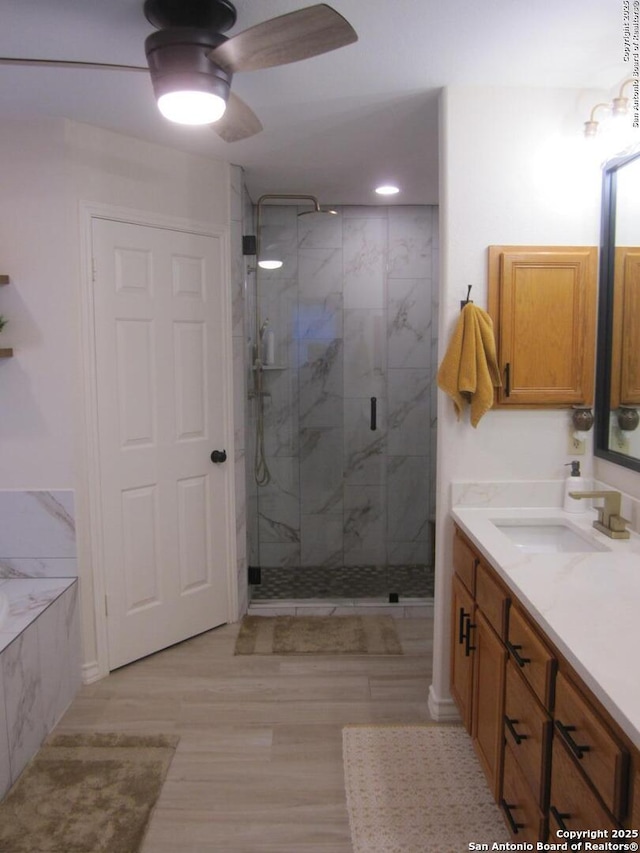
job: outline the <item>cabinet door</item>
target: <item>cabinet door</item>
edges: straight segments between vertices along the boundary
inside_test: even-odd
[[[555,658],[541,638],[538,632],[517,607],[512,606],[509,611],[508,639],[507,645],[512,659],[544,707],[548,709],[551,707],[552,688],[556,664]]]
[[[502,640],[506,639],[506,618],[508,598],[507,592],[496,579],[494,571],[482,562],[478,561],[476,569],[476,577],[475,598],[477,606],[483,613],[485,617]]]
[[[471,595],[475,595],[475,577],[478,558],[460,531],[456,528],[453,544],[453,567],[455,572],[467,588]]]
[[[553,742],[550,801],[549,810],[553,825],[557,828],[572,830],[582,830],[613,829],[618,826],[613,819],[604,808],[584,778],[558,737],[554,734]],[[555,832],[551,832],[551,837],[555,838]]]
[[[473,675],[473,639],[472,634],[475,630],[475,605],[473,599],[464,585],[454,574],[452,596],[452,642],[451,665],[451,693],[461,715],[463,723],[467,731],[471,731],[472,681]]]
[[[511,660],[506,667],[505,711],[505,738],[539,806],[545,809],[548,793],[548,772],[550,753],[552,725],[551,718],[541,707],[524,680],[516,670]]]
[[[472,705],[472,735],[475,747],[494,797],[498,801],[500,796],[501,766],[504,740],[503,735],[504,691],[505,667],[507,656],[506,649],[479,608],[477,608],[475,618],[476,623],[474,661],[474,687]]]
[[[555,716],[556,735],[561,737],[611,813],[619,819],[625,812],[627,805],[627,793],[626,789],[628,753],[582,695],[560,671],[556,679]]]
[[[575,404],[592,405],[595,343],[595,315],[597,276],[597,250],[592,247],[535,247],[491,246],[489,252],[489,308],[494,322],[498,357],[503,383],[497,394],[497,406],[569,406]]]
[[[513,841],[533,843],[543,840],[545,836],[545,820],[521,771],[512,753],[509,745],[505,747],[504,765],[503,793],[500,800],[500,804],[511,832]]]
[[[614,275],[614,291],[611,366],[611,408],[614,409],[621,405],[640,405],[640,348],[636,345],[640,335],[640,252],[639,248],[617,247],[615,252]]]

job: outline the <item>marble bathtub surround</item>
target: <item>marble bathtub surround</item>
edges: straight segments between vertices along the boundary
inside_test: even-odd
[[[9,614],[0,628],[0,653],[20,634],[48,608],[50,604],[66,591],[76,580],[72,578],[25,578],[23,579],[8,579],[0,580],[0,591],[6,594],[9,600]]]
[[[429,566],[432,558],[430,518],[434,512],[436,397],[434,377],[437,355],[437,208],[424,206],[347,206],[339,208],[340,216],[296,216],[303,208],[267,205],[262,212],[265,226],[284,246],[285,264],[279,271],[260,272],[261,318],[268,318],[276,340],[276,370],[265,371],[265,447],[273,481],[267,488],[256,489],[248,470],[247,489],[249,505],[257,510],[258,524],[249,524],[249,559],[253,565],[299,569],[324,567],[335,572],[345,567]],[[251,446],[256,412],[253,404],[248,410],[246,445]],[[377,429],[370,429],[371,397],[376,397]],[[249,338],[255,334],[255,319],[246,321]]]
[[[0,586],[10,599],[10,616],[0,632],[0,799],[16,780],[47,735],[54,727],[80,687],[81,677],[81,657],[76,579],[50,579],[38,578],[29,580],[3,580]]]

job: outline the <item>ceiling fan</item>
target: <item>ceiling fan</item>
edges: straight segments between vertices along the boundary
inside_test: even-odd
[[[210,124],[224,141],[233,142],[253,136],[262,130],[262,124],[251,108],[231,91],[232,76],[237,72],[258,70],[291,63],[325,53],[357,41],[357,34],[345,18],[328,5],[320,3],[270,19],[230,37],[222,35],[236,23],[236,10],[230,0],[144,0],[144,15],[157,30],[144,40],[148,67],[92,62],[0,57],[0,64],[50,66],[150,72],[152,82],[160,111],[171,120],[189,124]],[[192,111],[190,119],[185,112],[190,103]]]

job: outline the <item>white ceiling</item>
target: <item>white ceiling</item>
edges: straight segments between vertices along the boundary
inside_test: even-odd
[[[328,54],[283,67],[235,75],[232,89],[256,111],[266,129],[253,138],[228,145],[209,129],[172,126],[158,114],[147,74],[90,70],[0,67],[0,122],[15,116],[63,116],[214,158],[226,159],[245,168],[248,188],[254,200],[263,192],[303,192],[317,195],[323,203],[376,204],[372,187],[382,180],[396,180],[404,189],[397,203],[437,203],[437,102],[439,89],[446,85],[548,86],[609,91],[631,74],[623,62],[622,0],[330,0],[331,5],[349,20],[359,35],[359,42]],[[146,65],[143,41],[153,29],[142,15],[143,0],[0,0],[0,55]],[[313,0],[236,0],[238,19],[229,36],[262,21],[311,4]]]

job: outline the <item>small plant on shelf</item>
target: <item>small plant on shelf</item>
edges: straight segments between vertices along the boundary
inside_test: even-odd
[[[0,332],[4,328],[8,321],[4,316],[0,315]]]

